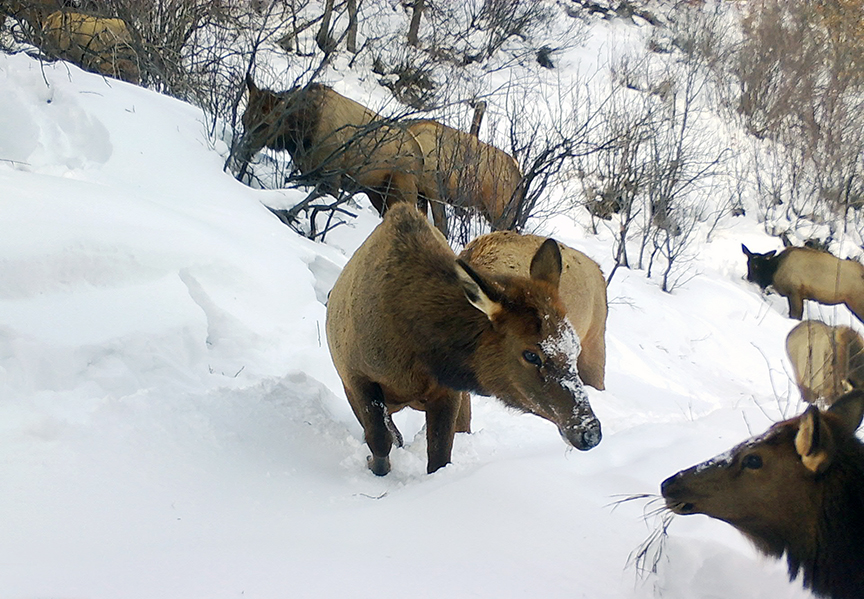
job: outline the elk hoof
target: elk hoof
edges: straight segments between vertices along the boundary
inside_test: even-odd
[[[389,457],[367,456],[367,464],[370,470],[377,476],[384,476],[389,473],[391,467]]]

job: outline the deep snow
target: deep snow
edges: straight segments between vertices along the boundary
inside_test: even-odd
[[[421,414],[396,414],[407,447],[394,450],[392,474],[378,479],[364,467],[367,451],[325,347],[323,301],[341,266],[379,219],[365,202],[357,222],[335,230],[325,245],[301,239],[263,207],[301,199],[300,192],[251,190],[222,170],[227,148],[208,138],[202,112],[175,100],[60,63],[43,65],[23,55],[0,57],[0,414],[0,596],[120,598],[319,597],[484,597],[726,599],[807,597],[798,582],[788,583],[783,563],[762,559],[733,528],[699,515],[674,519],[656,573],[639,574],[629,557],[660,523],[647,499],[615,505],[623,496],[658,493],[662,478],[726,449],[800,408],[784,355],[784,337],[795,323],[786,317],[786,303],[745,283],[741,242],[760,252],[779,245],[750,220],[740,219],[699,250],[690,282],[668,295],[640,272],[618,271],[609,289],[607,391],[587,390],[605,432],[602,444],[587,453],[568,451],[551,422],[509,411],[491,398],[474,398],[473,434],[457,436],[451,466],[427,476]],[[611,241],[589,235],[563,216],[545,225],[560,239],[611,268]],[[832,322],[852,322],[844,307],[807,309]]]

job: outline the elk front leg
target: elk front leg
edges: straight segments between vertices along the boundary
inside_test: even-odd
[[[427,402],[425,409],[426,413],[427,441],[427,473],[433,473],[450,462],[456,427],[456,422],[460,407],[460,393],[451,391],[434,401]]]
[[[789,294],[788,298],[789,310],[789,315],[791,319],[802,320],[803,312],[804,301],[803,297],[794,292]]]

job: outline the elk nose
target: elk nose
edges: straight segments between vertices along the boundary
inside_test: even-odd
[[[598,422],[598,426],[587,430],[582,433],[582,439],[584,447],[580,448],[586,450],[594,447],[598,445],[602,438],[602,433]]]
[[[667,497],[670,492],[670,488],[674,483],[677,478],[677,474],[672,476],[671,476],[664,480],[661,484],[661,493],[663,497]]]
[[[595,419],[592,423],[582,429],[570,429],[566,434],[562,431],[562,435],[569,444],[581,451],[586,451],[591,449],[599,444],[602,438],[600,423]]]

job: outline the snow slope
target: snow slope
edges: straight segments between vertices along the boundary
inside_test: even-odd
[[[474,398],[474,434],[457,436],[451,466],[426,476],[421,414],[397,414],[407,447],[394,450],[392,474],[378,479],[365,468],[366,449],[326,350],[323,300],[348,256],[378,220],[366,203],[354,225],[335,230],[326,246],[299,238],[262,206],[292,203],[298,192],[251,190],[222,170],[226,147],[207,138],[202,112],[178,101],[60,63],[43,65],[23,55],[0,57],[0,419],[0,597],[180,598],[263,597],[482,597],[730,599],[807,597],[798,583],[788,583],[782,563],[763,560],[733,528],[701,516],[674,519],[655,573],[639,574],[629,557],[659,524],[648,498],[615,505],[623,496],[658,493],[662,478],[725,449],[800,409],[789,381],[782,343],[793,324],[780,300],[766,301],[745,281],[741,241],[760,252],[777,246],[751,221],[743,221],[700,250],[692,281],[668,295],[641,272],[618,271],[609,290],[607,392],[589,391],[605,433],[601,445],[586,454],[567,450],[553,425],[533,416],[513,414],[491,398]],[[556,236],[611,268],[609,239],[589,237],[566,217],[549,223]],[[829,321],[850,322],[843,307],[822,310]]]

